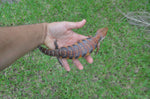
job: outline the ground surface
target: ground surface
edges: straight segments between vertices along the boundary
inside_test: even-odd
[[[13,26],[18,25],[40,23],[45,22],[64,21],[79,21],[86,18],[87,22],[86,25],[82,28],[74,31],[84,35],[95,35],[96,29],[104,27],[108,27],[109,31],[107,36],[102,44],[98,55],[91,54],[94,59],[94,64],[88,64],[84,59],[80,59],[84,66],[84,70],[80,71],[69,61],[71,68],[71,72],[67,73],[59,64],[56,59],[56,58],[43,55],[38,49],[36,49],[27,54],[23,57],[18,60],[11,66],[0,73],[0,97],[5,98],[21,98],[26,97],[31,98],[44,98],[48,97],[55,98],[98,98],[133,98],[146,99],[150,98],[150,45],[150,33],[146,33],[143,28],[136,27],[129,24],[124,16],[120,13],[118,9],[119,9],[125,13],[132,11],[145,11],[150,12],[150,3],[146,0],[79,0],[21,0],[20,2],[12,3],[2,3],[0,6],[0,26]]]

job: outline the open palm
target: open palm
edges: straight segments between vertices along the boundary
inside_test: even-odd
[[[45,43],[46,46],[51,49],[55,49],[54,41],[57,40],[57,43],[59,48],[62,47],[71,45],[80,40],[83,39],[87,38],[87,37],[76,33],[73,31],[71,30],[74,29],[81,28],[86,22],[86,20],[83,20],[79,22],[56,22],[48,24],[47,31],[47,35],[44,43]],[[77,59],[73,59],[73,63],[77,66],[78,69],[82,70],[83,68],[83,67],[79,60]],[[66,59],[62,59],[63,64],[66,70],[69,71],[70,71],[70,68],[68,63]],[[93,60],[90,55],[88,56],[86,56],[85,59],[86,59],[88,63],[92,63],[93,61]]]

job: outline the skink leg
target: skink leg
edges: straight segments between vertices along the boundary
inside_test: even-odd
[[[59,62],[62,67],[64,66],[61,58],[57,57],[58,62]]]
[[[95,54],[97,54],[100,48],[100,41],[97,45],[97,50]]]
[[[63,67],[63,63],[61,58],[57,57],[57,59],[61,66]],[[57,40],[54,41],[55,49],[59,49],[58,48]]]
[[[57,40],[54,41],[55,49],[59,49],[58,48]]]
[[[90,38],[93,36],[89,35],[87,36]]]

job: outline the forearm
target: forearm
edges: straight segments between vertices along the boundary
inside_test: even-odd
[[[0,27],[0,71],[5,68],[11,64],[16,60],[22,56],[26,53],[35,48],[39,45],[43,44],[46,34],[47,28],[47,24],[45,23],[40,23],[42,24],[27,25],[12,27]]]

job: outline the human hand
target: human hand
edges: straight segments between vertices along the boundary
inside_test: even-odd
[[[47,47],[51,49],[55,49],[54,41],[57,40],[58,47],[60,48],[62,47],[71,45],[80,40],[83,39],[87,38],[87,37],[76,33],[73,31],[71,30],[73,29],[77,29],[83,27],[86,22],[86,20],[83,20],[79,22],[57,22],[49,23],[47,27],[47,33],[44,43]],[[73,63],[77,66],[78,69],[82,70],[83,68],[83,66],[78,59],[73,59]],[[68,63],[66,59],[62,59],[63,64],[66,70],[69,71],[70,71],[70,68]],[[84,58],[86,59],[88,63],[92,63],[93,61],[92,57],[89,55]]]

